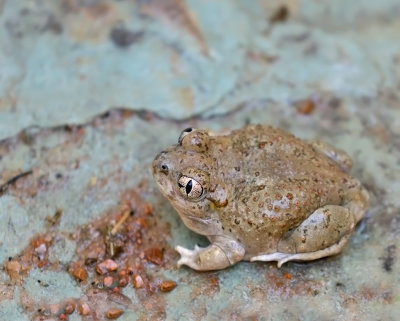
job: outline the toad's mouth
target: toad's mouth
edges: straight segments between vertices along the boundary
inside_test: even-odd
[[[214,221],[211,217],[201,218],[189,215],[181,215],[181,218],[184,224],[190,229],[197,233],[202,235],[206,235],[205,232],[210,230],[213,226],[214,225]]]
[[[212,218],[211,217],[207,217],[201,218],[189,215],[186,215],[187,218],[196,222],[200,222],[204,224],[210,224],[212,222]]]

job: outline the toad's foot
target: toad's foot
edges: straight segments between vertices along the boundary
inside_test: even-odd
[[[279,269],[285,262],[291,261],[304,261],[313,260],[328,256],[334,255],[340,253],[342,249],[350,238],[350,234],[349,236],[344,237],[337,243],[327,248],[318,251],[307,253],[299,253],[293,254],[276,252],[274,253],[256,256],[250,259],[251,262],[256,261],[277,261],[277,265]]]
[[[244,249],[233,240],[221,239],[221,242],[216,242],[205,248],[202,248],[196,245],[194,250],[190,250],[180,246],[176,246],[176,250],[181,256],[177,264],[179,268],[184,264],[196,270],[201,271],[217,270],[222,269],[234,264],[242,259],[244,255]]]
[[[178,268],[182,266],[183,265],[192,266],[194,263],[194,259],[203,248],[202,248],[197,245],[195,245],[195,249],[194,250],[190,250],[179,245],[175,247],[175,249],[181,256],[177,263]]]

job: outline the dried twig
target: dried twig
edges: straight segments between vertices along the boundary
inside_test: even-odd
[[[121,226],[127,219],[130,216],[130,212],[131,211],[127,210],[123,213],[123,215],[119,221],[115,224],[110,233],[111,235],[115,235],[118,231]]]

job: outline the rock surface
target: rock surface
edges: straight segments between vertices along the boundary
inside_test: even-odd
[[[87,320],[104,317],[111,307],[125,312],[117,320],[215,320],[255,319],[270,320],[395,320],[400,312],[399,250],[400,246],[400,80],[400,4],[398,0],[327,1],[300,1],[190,0],[83,1],[0,0],[0,112],[0,263],[19,261],[18,271],[0,273],[0,320],[49,320],[64,313],[67,303],[89,308]],[[319,138],[345,150],[352,156],[355,164],[352,171],[371,192],[371,208],[343,253],[338,256],[307,263],[290,263],[279,269],[272,263],[241,263],[229,269],[213,273],[198,273],[186,268],[176,269],[177,254],[172,249],[177,244],[189,247],[206,241],[185,228],[172,208],[157,190],[151,178],[149,166],[157,152],[175,142],[182,128],[190,126],[215,129],[238,128],[248,122],[268,124],[286,129],[303,138]],[[119,271],[109,271],[117,285],[104,288],[95,272],[95,265],[111,257],[118,262]],[[88,271],[88,281],[80,282],[70,275],[74,264]],[[158,290],[163,279],[178,283],[173,291],[164,294]],[[78,320],[78,307],[69,318]],[[126,209],[131,211],[129,217],[122,219]]]

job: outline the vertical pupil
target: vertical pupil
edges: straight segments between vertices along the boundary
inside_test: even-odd
[[[186,188],[186,194],[189,194],[191,192],[192,188],[192,180],[191,180],[187,183]]]

